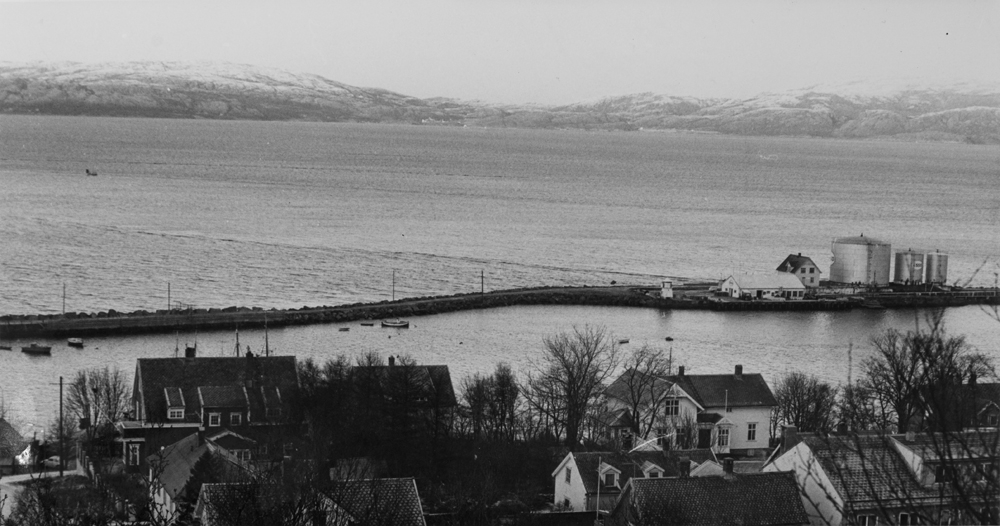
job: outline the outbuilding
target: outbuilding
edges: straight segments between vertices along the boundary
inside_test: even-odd
[[[806,287],[794,274],[783,272],[776,272],[771,274],[756,274],[732,275],[721,282],[719,286],[719,290],[734,298],[771,300],[780,299],[803,299]]]

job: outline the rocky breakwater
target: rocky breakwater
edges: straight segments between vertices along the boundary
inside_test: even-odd
[[[195,309],[180,311],[140,311],[123,313],[112,310],[98,313],[70,313],[59,315],[0,316],[0,335],[7,339],[26,337],[54,337],[206,330],[228,330],[238,326],[243,328],[330,323],[430,315],[464,310],[494,308],[519,305],[570,305],[627,306],[653,308],[699,308],[693,301],[660,299],[655,288],[620,286],[616,287],[571,287],[520,289],[448,296],[428,297],[338,306],[305,307],[285,310],[253,308]]]

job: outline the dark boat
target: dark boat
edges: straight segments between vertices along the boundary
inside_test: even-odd
[[[342,327],[338,329],[341,332],[345,332],[349,331],[349,328],[347,327]]]
[[[51,346],[42,346],[35,343],[33,343],[28,346],[21,348],[21,351],[25,353],[32,354],[47,355],[51,354]]]
[[[80,338],[69,338],[67,341],[67,345],[71,347],[83,348],[84,347],[84,343],[82,339]]]
[[[629,343],[629,339],[621,339],[617,341],[619,342],[617,343],[622,344],[627,344]]]
[[[374,326],[374,322],[361,322],[361,326]]]
[[[12,347],[7,345],[0,345],[0,350],[4,350],[8,351],[12,350]]]
[[[394,319],[396,320],[383,320],[380,325],[385,328],[409,328],[409,322],[404,320]]]
[[[85,171],[86,175],[91,176],[97,176],[98,174],[96,170],[94,170],[86,169]]]

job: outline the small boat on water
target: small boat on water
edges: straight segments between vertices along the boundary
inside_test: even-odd
[[[374,326],[374,322],[361,322],[360,326]]]
[[[617,343],[624,345],[622,344],[627,344],[629,343],[629,339],[621,339],[617,341],[619,342]]]
[[[96,170],[92,170],[88,168],[88,169],[85,170],[86,175],[91,176],[97,176],[98,174]]]
[[[25,353],[32,354],[47,355],[51,354],[51,346],[42,346],[35,343],[33,343],[28,346],[22,347],[21,351]]]
[[[338,329],[341,332],[346,332],[350,330],[349,327],[342,327]]]
[[[85,346],[84,345],[83,339],[79,338],[69,338],[67,341],[67,345],[73,347],[81,348]]]
[[[0,345],[0,350],[12,351],[12,347],[7,345]]]
[[[409,328],[409,322],[404,320],[397,319],[393,320],[383,320],[380,325],[385,328]]]

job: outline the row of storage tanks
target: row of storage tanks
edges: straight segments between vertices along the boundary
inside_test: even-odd
[[[840,283],[857,283],[883,285],[890,283],[890,262],[892,253],[890,244],[870,237],[862,236],[836,238],[832,243],[833,261],[830,271],[830,281]],[[891,282],[900,283],[945,283],[947,278],[948,256],[938,251],[925,253],[911,250],[895,253],[895,273]]]

